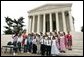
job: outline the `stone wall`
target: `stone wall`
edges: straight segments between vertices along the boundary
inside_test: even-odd
[[[7,45],[8,42],[11,41],[12,41],[12,35],[1,35],[1,47]]]

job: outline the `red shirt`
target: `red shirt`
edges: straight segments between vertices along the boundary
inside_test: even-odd
[[[72,35],[68,34],[66,36],[67,39],[72,39]]]
[[[22,35],[23,39],[24,39],[28,36],[25,34]]]
[[[27,38],[27,37],[26,33],[22,35],[23,39],[22,43],[23,47],[25,43],[25,38]]]

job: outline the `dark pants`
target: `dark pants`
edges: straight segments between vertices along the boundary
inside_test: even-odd
[[[16,43],[18,44],[18,51],[21,52],[21,42]]]
[[[47,56],[51,55],[51,46],[47,46],[47,51],[46,55],[49,55]]]
[[[27,45],[24,45],[24,52],[27,52]]]
[[[25,40],[24,38],[22,41],[22,46],[24,46]]]
[[[43,45],[45,46],[44,53],[47,54],[47,45]]]
[[[13,49],[16,54],[17,50],[17,41],[15,41],[13,42],[14,48]]]
[[[72,50],[71,45],[72,47],[72,39],[68,39],[68,49],[71,50]]]
[[[68,39],[68,46],[72,46],[72,39]]]
[[[41,55],[45,55],[45,45],[43,44],[41,44],[41,49],[40,47],[41,51]]]
[[[29,52],[31,52],[32,48],[32,43],[29,43]]]
[[[33,53],[36,53],[37,51],[37,47],[34,43],[33,45]]]

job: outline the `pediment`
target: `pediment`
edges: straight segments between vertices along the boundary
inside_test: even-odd
[[[59,8],[67,7],[71,7],[73,5],[70,3],[66,3],[64,4],[47,4],[36,8],[29,11],[29,13],[32,12],[44,10],[54,9]]]

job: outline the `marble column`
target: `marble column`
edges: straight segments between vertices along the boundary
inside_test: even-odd
[[[34,28],[35,20],[35,16],[33,16],[32,28],[32,32],[34,32]]]
[[[45,14],[43,14],[43,32],[44,34],[46,29],[45,24],[46,24],[45,21],[46,21],[45,18]]]
[[[66,24],[65,17],[64,10],[62,13],[63,25],[64,32],[67,32],[66,28]]]
[[[37,33],[40,33],[40,15],[38,15],[37,27]]]
[[[32,24],[31,25],[32,21],[31,20],[33,19],[30,19],[30,33],[32,30],[31,26]]]
[[[73,20],[71,15],[71,11],[68,11],[69,15],[70,25],[70,29],[71,31],[75,31],[74,28]]]
[[[50,31],[51,33],[53,28],[52,25],[52,13],[49,14],[50,20],[49,19],[50,23]]]
[[[28,34],[30,31],[30,17],[27,18],[29,18],[28,21]]]
[[[59,30],[59,21],[58,16],[58,12],[55,13],[56,15],[55,14],[56,18],[56,28],[58,32]]]

